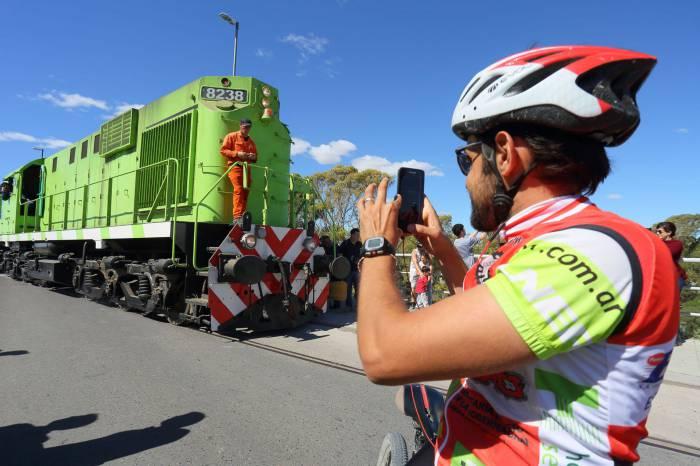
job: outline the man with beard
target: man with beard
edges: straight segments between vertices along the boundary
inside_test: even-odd
[[[678,322],[678,294],[671,259],[662,242],[639,225],[596,207],[587,198],[607,176],[611,167],[604,147],[622,144],[640,124],[636,93],[656,62],[654,56],[603,47],[567,46],[531,50],[505,58],[482,71],[467,85],[453,114],[452,130],[467,143],[457,151],[457,163],[464,174],[472,206],[471,223],[479,231],[502,231],[505,238],[494,263],[479,275],[475,266],[469,272],[446,234],[430,201],[425,199],[422,223],[408,228],[438,260],[454,295],[431,306],[431,312],[408,313],[393,280],[395,270],[394,247],[403,233],[396,227],[401,198],[386,203],[387,180],[369,186],[357,206],[364,243],[358,311],[358,343],[363,366],[370,380],[386,385],[453,378],[437,443],[420,451],[409,464],[543,464],[630,464],[640,459],[635,449],[646,434],[645,423],[671,354]]]

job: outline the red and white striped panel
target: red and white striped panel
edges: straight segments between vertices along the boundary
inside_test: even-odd
[[[251,250],[240,247],[240,240],[244,233],[240,226],[235,226],[224,239],[209,261],[208,289],[208,302],[211,313],[211,329],[214,331],[266,295],[282,292],[281,273],[266,273],[259,285],[246,285],[238,283],[218,282],[218,262],[221,254],[232,255],[255,255],[264,260],[273,255],[281,260],[295,264],[311,263],[313,255],[323,254],[322,247],[311,253],[302,246],[306,235],[306,230],[266,226],[266,239],[258,239],[255,249]],[[329,293],[329,277],[319,277],[312,275],[307,279],[306,272],[293,266],[290,279],[292,293],[298,296],[301,300],[313,303],[315,307],[325,312]],[[259,295],[262,288],[263,296]]]

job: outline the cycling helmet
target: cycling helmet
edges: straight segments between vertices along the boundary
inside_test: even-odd
[[[473,134],[480,134],[507,124],[530,124],[552,128],[596,139],[608,146],[621,145],[634,131],[641,121],[636,101],[636,93],[656,63],[656,58],[646,54],[613,48],[589,46],[554,46],[530,50],[510,56],[493,64],[476,75],[465,88],[453,113],[452,129],[462,140]]]

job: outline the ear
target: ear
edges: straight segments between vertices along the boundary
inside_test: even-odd
[[[494,138],[496,155],[495,155],[497,167],[508,188],[510,185],[510,180],[516,178],[522,171],[526,165],[523,159],[525,155],[523,152],[524,147],[521,140],[515,138],[506,131],[499,131]]]

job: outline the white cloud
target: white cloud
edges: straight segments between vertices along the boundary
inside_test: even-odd
[[[318,36],[312,33],[307,35],[303,35],[291,33],[281,39],[282,42],[291,44],[293,46],[300,52],[300,61],[303,62],[313,55],[318,55],[324,52],[329,40],[326,38]]]
[[[139,109],[145,106],[142,104],[136,104],[123,103],[116,105],[113,109],[114,111],[110,114],[106,114],[102,117],[106,119],[111,119],[124,113],[132,108]]]
[[[36,98],[50,102],[59,107],[68,109],[81,108],[88,108],[92,107],[104,110],[109,110],[109,107],[105,101],[92,98],[75,93],[71,94],[56,91],[52,91],[49,93],[39,94]]]
[[[34,136],[28,135],[24,133],[16,132],[0,132],[0,142],[35,142],[38,140]]]
[[[59,149],[67,146],[71,144],[70,142],[65,140],[54,138],[44,138],[38,140],[45,148],[50,149]]]
[[[611,200],[619,200],[623,198],[622,194],[616,193],[610,193],[612,194],[608,194],[607,198]]]
[[[682,128],[677,128],[673,130],[675,133],[682,134],[688,134],[689,132],[688,128],[680,127]]]
[[[262,48],[257,48],[255,55],[260,58],[269,58],[273,56],[273,55],[272,51]]]
[[[336,66],[342,60],[336,57],[336,58],[324,60],[320,68],[328,77],[332,79],[339,75]]]
[[[308,151],[311,156],[320,164],[335,164],[339,163],[342,157],[356,150],[357,148],[352,142],[342,139],[329,142],[328,144],[322,144],[318,146],[312,146]]]
[[[396,175],[400,167],[409,167],[424,170],[427,176],[444,176],[443,172],[428,162],[423,162],[413,159],[406,161],[392,162],[383,157],[371,155],[366,155],[352,160],[351,165],[361,171],[368,169],[376,169],[391,175]]]
[[[311,148],[311,144],[307,141],[299,138],[292,137],[293,144],[291,147],[291,155],[294,156],[305,153]]]
[[[68,141],[51,137],[47,138],[40,138],[24,133],[7,131],[5,132],[0,132],[0,142],[20,142],[33,143],[44,147],[48,149],[59,149],[72,144]]]

